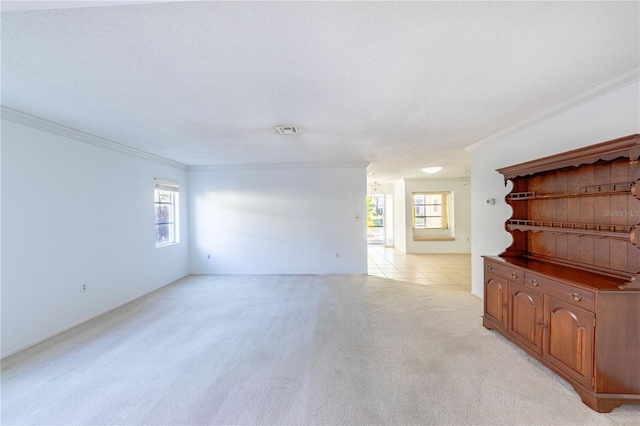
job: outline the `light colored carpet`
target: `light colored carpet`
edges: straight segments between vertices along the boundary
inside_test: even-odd
[[[486,424],[576,424],[640,424],[640,406],[626,405],[604,415],[587,408],[567,385],[508,342],[481,326],[482,302],[474,296],[449,289],[400,282],[372,276],[191,276],[65,333],[2,361],[2,424],[126,425],[285,424],[359,425]]]

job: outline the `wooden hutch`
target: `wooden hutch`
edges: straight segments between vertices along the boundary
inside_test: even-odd
[[[484,326],[499,332],[572,385],[585,404],[599,412],[608,412],[625,403],[640,403],[640,165],[640,134],[626,137],[496,170],[514,185],[506,200],[514,212],[504,225],[513,238],[513,244],[498,256],[484,256]]]

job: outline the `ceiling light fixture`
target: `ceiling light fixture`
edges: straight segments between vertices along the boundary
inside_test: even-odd
[[[276,131],[277,129],[278,133],[282,135],[287,134],[299,134],[300,132],[299,128],[297,126],[293,125],[285,125],[281,126],[276,126]]]
[[[430,174],[439,172],[442,168],[443,167],[437,166],[433,166],[435,167],[430,167],[422,168],[422,171],[426,173],[430,173]]]

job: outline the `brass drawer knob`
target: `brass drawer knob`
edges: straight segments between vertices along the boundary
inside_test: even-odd
[[[491,265],[489,264],[486,265],[486,266],[488,270],[492,270],[493,269]]]
[[[583,297],[581,296],[577,293],[572,293],[571,296],[573,300],[579,302],[583,300]]]
[[[515,272],[511,272],[511,278],[516,279],[518,278],[517,274]]]
[[[539,287],[539,284],[536,279],[531,279],[530,282],[532,285],[537,287],[538,285]]]

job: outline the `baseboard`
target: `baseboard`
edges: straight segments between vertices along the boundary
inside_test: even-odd
[[[0,361],[18,353],[28,349],[43,342],[73,329],[85,323],[122,307],[154,292],[164,287],[168,286],[189,276],[190,274],[187,275],[151,290],[133,298],[114,306],[73,324],[58,331],[51,333],[46,336],[29,343],[0,357]]]

